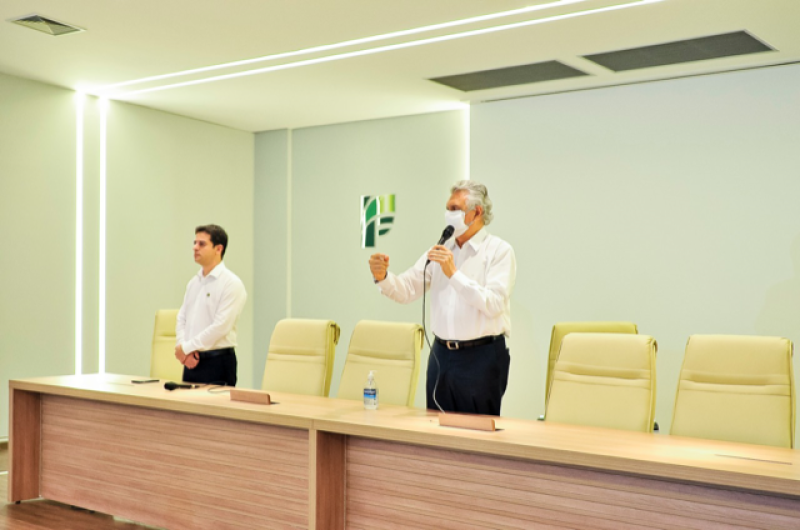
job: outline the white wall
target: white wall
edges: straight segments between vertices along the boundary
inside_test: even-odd
[[[472,177],[487,184],[496,203],[497,217],[492,229],[515,245],[519,278],[513,300],[512,373],[503,414],[531,419],[543,412],[545,371],[551,326],[557,321],[629,319],[639,324],[640,333],[653,335],[659,343],[657,418],[663,428],[669,428],[676,384],[686,341],[690,334],[711,333],[780,335],[800,342],[800,222],[798,218],[800,150],[800,66],[789,66],[477,105],[472,110]]]
[[[229,245],[225,258],[225,264],[242,279],[249,293],[249,300],[239,321],[237,355],[242,386],[250,386],[253,376],[253,155],[253,134],[132,105],[111,102],[108,124],[108,215],[107,372],[140,375],[149,373],[151,345],[155,312],[162,308],[178,308],[182,302],[186,284],[197,270],[191,253],[195,226],[210,223],[220,224],[229,234]]]
[[[0,74],[0,224],[3,228],[3,255],[0,261],[0,275],[3,279],[3,291],[0,297],[0,437],[7,437],[8,379],[69,373],[74,370],[75,182],[75,115],[72,92],[45,85]]]
[[[464,112],[459,111],[294,130],[292,134],[291,215],[291,317],[333,319],[341,326],[342,334],[338,347],[330,395],[336,395],[350,337],[356,323],[361,319],[419,322],[421,318],[421,301],[404,307],[382,297],[374,286],[367,263],[370,253],[379,252],[391,255],[390,269],[400,272],[411,266],[438,238],[443,227],[443,213],[450,185],[464,176],[465,144]],[[396,194],[397,217],[391,232],[379,238],[375,249],[360,249],[360,195]],[[278,242],[287,226],[262,226],[260,222],[255,233],[263,233],[256,245],[269,245],[279,274],[282,251],[265,233],[274,230]],[[416,405],[424,408],[424,376],[428,351],[423,353]],[[272,173],[277,195],[286,192],[281,181],[286,177],[280,168]],[[257,212],[274,207],[274,197],[268,198],[265,193],[255,207]],[[263,343],[256,346],[265,361],[268,339],[264,333]],[[257,316],[258,324],[272,330],[273,320]],[[261,287],[256,296],[267,295],[267,287]],[[267,256],[262,250],[256,250],[256,256]]]

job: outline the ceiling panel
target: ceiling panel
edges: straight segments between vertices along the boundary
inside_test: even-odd
[[[663,0],[656,3],[371,54],[294,67],[227,80],[123,97],[127,101],[249,131],[300,127],[460,108],[475,102],[717,72],[800,60],[799,2],[795,0]],[[308,1],[288,0],[220,2],[134,0],[86,0],[60,1],[8,0],[0,4],[3,20],[35,12],[88,29],[83,33],[55,38],[7,23],[0,24],[0,71],[65,87],[94,86],[311,47],[542,3],[502,0],[406,0],[394,3],[371,0]],[[614,73],[587,60],[582,56],[745,30],[779,51]],[[590,76],[463,92],[434,83],[427,79],[557,60]],[[547,10],[345,48],[224,70],[220,74],[331,56],[357,50],[363,52],[380,45],[409,43],[424,38],[571,13],[619,4],[619,0],[587,0],[579,4],[564,4]]]

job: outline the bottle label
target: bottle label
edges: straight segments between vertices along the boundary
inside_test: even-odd
[[[376,399],[377,397],[377,390],[375,389],[364,389],[364,399]]]

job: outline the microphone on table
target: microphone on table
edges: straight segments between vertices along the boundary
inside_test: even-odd
[[[441,236],[437,244],[438,245],[442,245],[452,236],[454,232],[454,228],[452,225],[448,225],[443,231]],[[430,259],[426,260],[426,265],[430,264]]]
[[[188,389],[199,388],[204,385],[199,385],[178,383],[171,381],[164,383],[164,388],[170,391],[177,389]]]

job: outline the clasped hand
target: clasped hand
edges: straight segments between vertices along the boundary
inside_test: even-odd
[[[444,274],[449,278],[457,271],[454,261],[454,257],[452,251],[443,245],[435,245],[428,253],[428,259],[439,264]]]
[[[199,361],[199,356],[197,351],[188,353],[190,354],[185,354],[182,348],[182,344],[175,347],[175,356],[178,361],[187,368],[192,369],[198,365]]]

